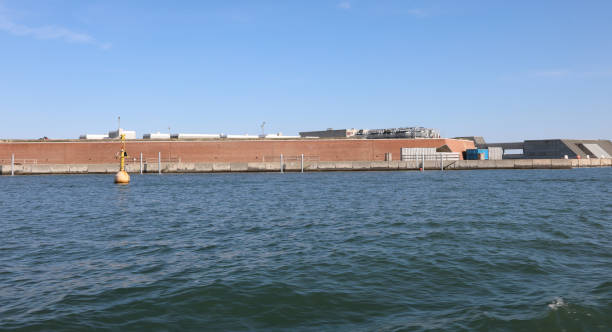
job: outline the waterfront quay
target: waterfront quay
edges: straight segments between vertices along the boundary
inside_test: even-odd
[[[418,161],[313,161],[298,161],[246,162],[225,162],[203,163],[177,162],[130,163],[126,165],[126,170],[131,174],[162,173],[217,173],[240,172],[308,172],[346,171],[417,171],[421,169],[428,171],[504,169],[563,169],[595,167],[612,167],[612,159],[597,158],[599,159],[528,159],[506,160],[473,160],[441,161],[432,160]],[[115,163],[110,164],[28,164],[0,165],[0,174],[5,175],[80,174],[115,174],[119,169],[119,165]]]

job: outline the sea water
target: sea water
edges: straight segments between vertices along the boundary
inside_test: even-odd
[[[153,330],[460,331],[612,331],[612,167],[603,169],[394,172],[368,172],[133,175],[130,185],[114,185],[112,175],[28,176],[0,177],[0,330]]]

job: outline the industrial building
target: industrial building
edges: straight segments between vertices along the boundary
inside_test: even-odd
[[[403,127],[399,128],[373,129],[335,129],[329,128],[323,131],[319,131],[299,132],[301,137],[335,138],[348,138],[353,137],[358,138],[377,139],[400,138],[425,138],[436,139],[441,137],[439,131],[435,129],[420,127]]]
[[[128,131],[121,128],[117,129],[119,130],[111,131],[109,131],[108,136],[112,139],[119,139],[122,134],[125,135],[125,139],[136,139],[136,132],[134,131]]]
[[[102,134],[86,134],[80,135],[79,139],[88,140],[93,140],[114,139],[119,139],[121,135],[121,134],[125,134],[125,138],[128,139],[136,139],[136,132],[134,131],[127,131],[121,128],[117,129],[119,130],[110,131],[109,130],[108,135]]]
[[[460,154],[467,149],[474,149],[473,142],[465,140],[443,139],[378,139],[374,140],[360,139],[295,139],[291,140],[269,139],[213,139],[209,140],[172,140],[168,141],[150,140],[131,140],[125,143],[132,162],[137,158],[151,159],[178,160],[185,162],[259,162],[277,160],[282,154],[285,161],[299,159],[302,155],[309,160],[324,161],[374,161],[399,160],[404,150],[406,156],[410,155],[408,148],[430,148],[435,150],[442,147],[446,150]],[[111,164],[116,162],[117,142],[108,140],[101,141],[70,141],[48,142],[33,141],[0,143],[0,159],[11,159],[12,154],[18,159],[36,160],[37,163],[58,164]]]
[[[79,139],[90,140],[96,140],[109,139],[109,136],[105,134],[82,134],[84,135],[80,135]]]
[[[503,152],[503,159],[562,159],[567,158],[572,159],[581,158],[611,158],[612,154],[612,142],[609,140],[593,140],[559,139],[527,140],[520,142],[488,143],[481,137],[475,135],[470,137],[462,137],[456,139],[467,139],[473,141],[475,145],[478,149],[484,149],[501,148]]]
[[[167,140],[171,138],[171,135],[168,133],[163,133],[157,132],[155,133],[148,133],[143,135],[143,139],[149,139],[156,140],[154,139],[163,140]]]
[[[300,137],[305,138],[346,138],[353,137],[357,133],[357,129],[337,129],[330,128],[320,131],[315,131],[299,132]]]
[[[440,134],[438,130],[429,128],[419,127],[405,127],[401,128],[373,129],[364,129],[360,130],[356,133],[356,137],[361,137],[371,139],[396,138],[412,138],[435,139],[440,138]]]
[[[562,139],[554,139],[550,140],[528,140],[524,141],[523,152],[523,157],[531,159],[552,158],[565,158],[566,155],[569,158],[611,158],[612,152],[612,142],[608,140],[584,140]]]

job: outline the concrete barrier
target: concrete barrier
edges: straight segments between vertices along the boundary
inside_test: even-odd
[[[550,159],[536,159],[532,160],[532,168],[537,169],[550,169],[552,168],[552,164]]]
[[[385,161],[372,161],[371,164],[370,168],[373,170],[388,170],[389,168],[389,162]]]
[[[266,167],[265,163],[261,162],[250,162],[248,163],[247,164],[247,168],[249,172],[261,172],[266,171]]]
[[[545,159],[487,160],[472,160],[444,161],[445,170],[501,169],[567,169],[577,167],[612,167],[612,159],[608,158],[595,159]],[[280,162],[274,162],[192,163],[180,163],[162,163],[162,172],[171,173],[180,173],[237,172],[280,172]],[[327,162],[304,162],[304,171],[343,171],[392,170],[416,170],[422,165],[416,161],[380,161],[366,162],[362,161],[344,162]],[[36,164],[14,165],[15,175],[42,174],[114,174],[119,170],[119,164]],[[287,162],[284,171],[299,172],[301,168],[301,162]],[[157,163],[144,164],[143,173],[158,173]],[[426,170],[440,170],[439,161],[425,161]],[[126,169],[129,173],[139,174],[140,170],[140,164],[127,164]],[[0,165],[0,175],[11,175],[11,165]]]
[[[230,171],[233,172],[247,172],[248,170],[248,163],[230,163]]]
[[[568,159],[552,159],[551,162],[551,168],[554,169],[571,169],[572,167],[572,161]]]
[[[335,165],[335,169],[338,170],[344,170],[346,171],[354,169],[353,168],[353,166],[352,162],[336,162]]]
[[[369,162],[360,161],[356,161],[352,163],[352,169],[355,170],[367,170],[371,169],[371,163]]]
[[[194,171],[197,172],[211,172],[213,171],[213,167],[212,163],[194,163]]]
[[[165,162],[167,163],[162,163],[162,173],[176,173],[178,170],[178,163],[173,163]]]
[[[397,168],[400,170],[404,170],[408,169],[408,161],[397,161]]]
[[[299,172],[301,169],[301,162],[298,162],[293,161],[289,162],[286,162],[285,165],[285,169],[283,170],[290,172]]]
[[[533,167],[533,159],[517,159],[515,160],[514,161],[514,168],[517,169],[532,169]]]
[[[230,172],[230,163],[228,163],[216,162],[212,164],[212,171],[215,172]]]
[[[494,164],[496,169],[514,169],[514,160],[494,160]]]
[[[263,163],[265,164],[266,171],[279,172],[280,172],[280,162],[267,162]]]
[[[316,168],[320,171],[328,171],[332,170],[335,171],[336,169],[336,163],[334,162],[318,162],[318,167]]]
[[[495,169],[496,167],[496,160],[477,160],[476,167],[476,168],[481,169]]]
[[[318,162],[304,162],[304,171],[314,171],[318,170]]]
[[[177,172],[186,173],[190,173],[195,172],[195,163],[185,163],[179,162],[181,163],[178,163],[176,168]]]
[[[478,169],[478,163],[481,161],[477,160],[459,160],[454,165],[456,169],[466,170],[473,169]]]

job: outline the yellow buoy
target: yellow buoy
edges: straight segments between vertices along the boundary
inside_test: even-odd
[[[120,168],[119,172],[116,173],[115,178],[115,183],[121,184],[125,184],[129,183],[130,179],[130,178],[129,174],[125,171],[125,157],[127,157],[127,153],[125,150],[125,134],[121,134],[121,139],[122,145],[120,153]]]
[[[128,173],[124,170],[120,170],[120,171],[116,173],[115,178],[115,183],[121,184],[125,184],[129,183],[130,179],[130,177]]]

